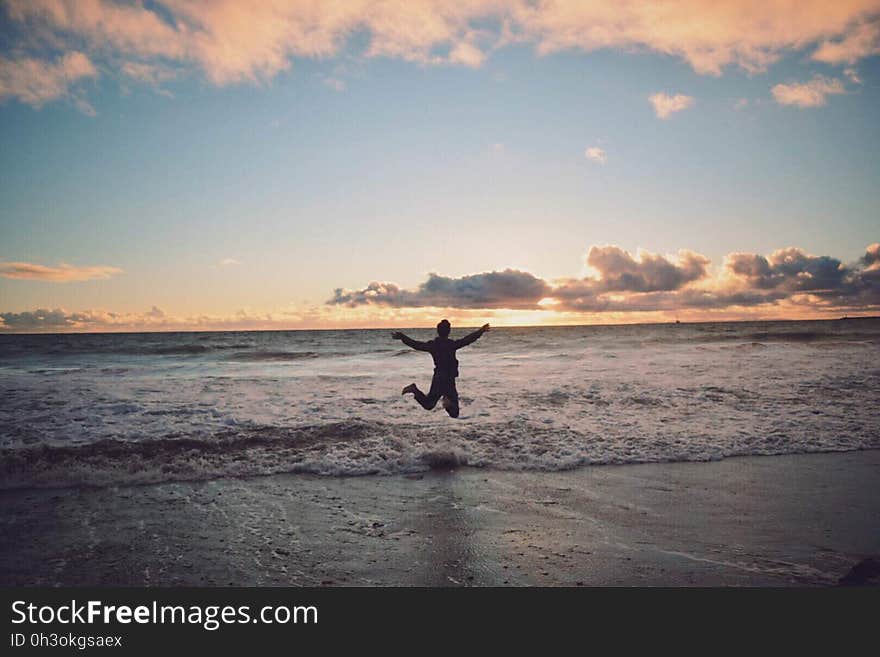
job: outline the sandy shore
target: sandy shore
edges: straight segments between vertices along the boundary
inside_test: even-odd
[[[561,473],[520,473],[465,469],[408,477],[328,478],[292,475],[86,490],[72,489],[14,491],[1,493],[3,531],[0,537],[0,573],[3,585],[820,585],[834,584],[863,558],[880,554],[880,450],[848,453],[736,458],[717,462],[592,467]]]

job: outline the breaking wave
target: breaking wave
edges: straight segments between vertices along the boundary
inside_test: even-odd
[[[880,436],[871,436],[807,442],[777,434],[723,442],[697,435],[681,436],[667,434],[617,440],[569,429],[551,428],[532,423],[508,422],[454,429],[407,424],[360,421],[348,421],[295,427],[255,426],[221,431],[211,435],[193,435],[143,441],[107,440],[75,446],[45,445],[0,449],[0,489],[147,484],[290,473],[305,473],[328,476],[350,476],[406,474],[465,466],[520,471],[561,471],[588,465],[717,460],[732,456],[841,451],[880,448]]]

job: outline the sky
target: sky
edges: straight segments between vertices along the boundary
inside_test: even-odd
[[[220,0],[113,1],[0,0],[0,331],[200,330],[432,326],[442,316],[462,325],[576,324],[858,316],[880,312],[880,1],[556,2],[509,0],[328,2]]]

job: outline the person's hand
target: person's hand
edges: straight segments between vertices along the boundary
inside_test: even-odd
[[[398,340],[402,340],[404,336],[402,332],[396,331],[391,333],[392,340],[393,339]]]
[[[482,326],[480,330],[483,332],[488,332],[486,331],[490,330],[490,325],[487,323]]]

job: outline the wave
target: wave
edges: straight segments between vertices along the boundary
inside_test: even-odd
[[[839,334],[814,331],[782,331],[780,332],[768,331],[749,333],[744,337],[748,340],[757,342],[772,341],[801,342],[811,342],[832,339],[839,340],[842,336],[846,339],[854,339],[853,333],[845,336]]]
[[[138,349],[122,350],[118,350],[117,353],[129,353],[137,355],[194,355],[203,354],[212,351],[212,347],[204,345],[177,345]]]
[[[359,350],[345,351],[294,351],[272,350],[241,351],[227,356],[223,359],[231,361],[290,361],[308,359],[345,357],[352,356],[362,356],[376,354],[385,354],[391,356],[400,356],[418,352],[409,349],[403,350],[398,350],[383,348],[363,348]]]
[[[243,362],[254,361],[288,361],[318,358],[324,356],[334,355],[335,354],[320,353],[312,351],[259,351],[245,351],[237,352],[226,357],[226,360]]]
[[[590,465],[717,460],[732,456],[880,449],[880,436],[870,433],[823,438],[776,433],[760,436],[728,436],[723,440],[702,435],[661,434],[617,437],[520,421],[485,424],[462,423],[459,428],[353,420],[305,426],[254,426],[224,430],[214,434],[195,434],[140,441],[110,439],[76,446],[48,445],[0,449],[0,489],[128,485],[293,473],[335,476],[391,475],[459,467],[470,467],[528,471],[560,471]]]
[[[725,342],[764,343],[769,342],[812,343],[819,342],[828,343],[832,342],[844,344],[865,343],[877,343],[880,339],[880,332],[837,332],[815,331],[760,331],[756,332],[730,332],[722,334],[708,335],[701,335],[694,340],[702,343]]]

